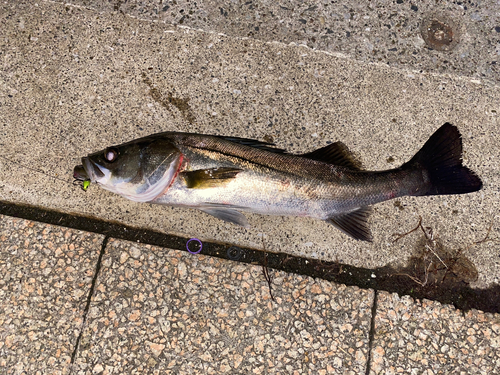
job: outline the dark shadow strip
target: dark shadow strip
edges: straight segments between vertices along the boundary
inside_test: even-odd
[[[107,235],[103,240],[94,273],[91,284],[91,287],[89,292],[84,310],[81,329],[77,338],[75,346],[73,352],[71,356],[71,360],[70,364],[74,365],[76,358],[77,353],[80,345],[80,342],[84,332],[92,298],[95,288],[97,280],[101,267],[102,261],[109,238]]]
[[[350,286],[357,286],[364,289],[371,289],[407,295],[417,299],[428,299],[451,305],[463,310],[477,309],[487,312],[500,313],[500,285],[496,285],[486,289],[474,289],[464,282],[459,282],[452,285],[431,284],[424,286],[418,284],[406,275],[413,273],[412,266],[396,269],[389,266],[373,269],[361,268],[335,262],[325,262],[320,260],[303,258],[282,253],[265,252],[259,249],[236,247],[229,243],[203,242],[202,254],[246,263],[261,264],[267,263],[267,267],[278,270],[323,279]],[[185,251],[188,238],[166,234],[156,231],[129,226],[119,223],[76,214],[70,214],[33,206],[23,205],[0,201],[0,214],[72,228],[84,231],[102,234],[109,237]]]

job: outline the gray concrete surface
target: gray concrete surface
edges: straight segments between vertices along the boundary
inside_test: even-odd
[[[431,226],[449,248],[463,251],[480,273],[474,286],[483,287],[499,284],[500,262],[497,242],[489,242],[470,247],[473,242],[482,239],[492,221],[491,238],[499,238],[498,212],[499,192],[498,106],[500,95],[496,81],[465,70],[475,59],[460,65],[451,53],[447,58],[461,66],[457,75],[435,69],[418,72],[418,64],[393,67],[364,60],[354,54],[340,55],[299,45],[219,34],[215,22],[212,31],[195,30],[162,23],[150,16],[139,19],[113,9],[78,6],[49,2],[31,2],[1,3],[0,16],[4,32],[0,41],[2,60],[0,102],[1,159],[0,164],[0,199],[80,213],[171,233],[261,248],[264,234],[268,250],[346,263],[370,268],[390,264],[405,264],[419,238],[410,235],[393,245],[392,234],[414,228],[421,214],[425,225]],[[196,211],[132,203],[92,186],[86,194],[71,184],[71,171],[82,156],[107,146],[159,131],[172,130],[221,134],[273,140],[280,146],[294,152],[305,152],[341,139],[360,157],[368,169],[383,169],[396,166],[409,159],[435,130],[446,121],[457,124],[464,137],[465,163],[477,172],[485,182],[482,192],[464,196],[420,198],[409,198],[377,205],[371,219],[375,240],[373,244],[360,243],[347,238],[329,225],[316,220],[249,215],[250,231],[227,224]],[[470,41],[456,48],[477,48],[471,54],[477,57],[493,48],[496,29],[490,30],[496,19],[493,15],[477,20],[462,16]],[[496,4],[482,3],[473,14],[489,13]],[[408,38],[419,38],[414,27],[408,27]],[[438,56],[437,51],[421,50],[422,53]],[[362,14],[354,12],[353,19],[366,19]],[[487,51],[480,46],[485,43],[491,45]],[[479,66],[487,66],[485,56]]]
[[[258,39],[263,41],[302,44],[314,49],[341,54],[352,59],[412,70],[459,75],[484,79],[496,84],[500,78],[498,59],[500,52],[500,6],[498,1],[413,1],[400,0],[354,1],[282,1],[278,2],[253,0],[247,1],[235,1],[207,0],[194,2],[181,0],[171,1],[129,1],[71,0],[69,3],[104,12],[120,12],[137,18],[219,33],[234,37]],[[427,20],[435,20],[445,25],[442,29],[451,28],[450,43],[426,42],[426,35],[422,29]]]
[[[271,270],[273,302],[261,267],[124,241],[109,239],[102,258],[98,257],[104,237],[56,226],[0,216],[0,271],[4,276],[0,282],[0,373],[20,375],[43,374],[239,374],[391,374],[399,373],[424,374],[497,374],[500,370],[500,315],[472,310],[466,313],[436,302],[418,301],[382,292],[374,292]],[[95,280],[88,309],[84,308],[92,278]]]

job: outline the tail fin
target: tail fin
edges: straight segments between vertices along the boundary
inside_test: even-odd
[[[427,171],[431,187],[426,191],[421,191],[419,195],[438,195],[463,194],[477,191],[482,188],[482,181],[474,172],[462,165],[462,139],[457,127],[449,123],[446,123],[434,133],[424,145],[421,149],[405,166],[423,168]]]

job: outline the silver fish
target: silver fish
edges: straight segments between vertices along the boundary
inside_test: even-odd
[[[249,223],[240,211],[271,215],[288,215],[310,217],[328,221],[355,239],[371,241],[372,237],[367,223],[370,205],[403,196],[416,196],[462,194],[478,191],[482,188],[482,182],[476,174],[462,165],[462,143],[460,134],[456,126],[446,123],[436,131],[412,159],[398,168],[384,171],[365,171],[343,143],[338,142],[305,154],[292,155],[267,143],[241,138],[173,132],[165,132],[145,137],[120,145],[110,147],[82,158],[82,165],[76,166],[74,172],[75,179],[95,182],[103,188],[133,201],[196,208],[220,219],[247,227]]]

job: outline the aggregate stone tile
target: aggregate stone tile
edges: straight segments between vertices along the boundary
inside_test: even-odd
[[[157,374],[223,373],[266,374],[327,374],[364,373],[368,356],[368,338],[374,292],[271,270],[273,302],[261,265],[245,265],[225,260],[117,240],[110,240],[104,255],[88,317],[75,363],[75,373],[82,374],[148,373]]]
[[[450,306],[427,300],[419,302],[409,297],[399,297],[398,295],[382,292],[377,295],[377,313],[375,317],[375,332],[371,359],[370,374],[488,374],[500,374],[500,315],[487,313],[476,310],[464,312]]]
[[[68,374],[70,362],[83,321],[83,314],[100,250],[103,236],[31,221],[0,216],[0,313],[0,374]]]

